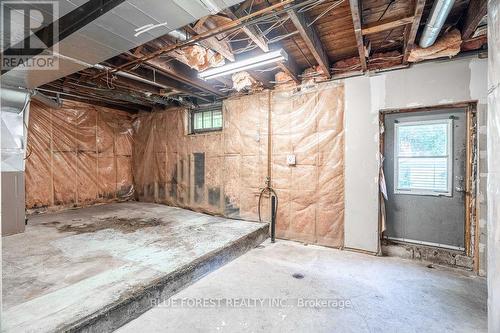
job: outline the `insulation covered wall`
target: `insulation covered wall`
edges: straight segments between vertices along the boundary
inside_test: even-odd
[[[131,167],[132,163],[132,118],[128,113],[98,106],[66,100],[61,108],[53,109],[37,101],[31,102],[26,165],[26,208],[31,209],[42,209],[60,206],[79,206],[116,200],[126,200],[133,197],[134,190]]]
[[[180,108],[141,114],[135,122],[134,177],[139,200],[162,202],[173,205],[250,220],[258,220],[258,197],[268,175],[268,153],[272,153],[271,175],[272,185],[278,194],[279,200],[277,223],[277,233],[279,237],[338,247],[343,245],[344,177],[343,87],[330,82],[310,91],[295,93],[291,90],[266,92],[224,100],[223,109],[224,125],[222,131],[203,134],[188,135],[188,110]],[[269,216],[269,202],[265,199],[262,205],[262,217],[267,220]],[[296,165],[287,165],[287,155],[296,155]],[[269,125],[271,126],[271,152],[268,145]],[[271,109],[271,124],[268,117]]]

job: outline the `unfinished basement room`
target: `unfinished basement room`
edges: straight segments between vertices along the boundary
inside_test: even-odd
[[[368,332],[500,333],[500,0],[1,0],[1,30],[1,332],[84,332],[88,333],[223,332]]]

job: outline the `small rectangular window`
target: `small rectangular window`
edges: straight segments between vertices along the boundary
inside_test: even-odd
[[[400,194],[431,195],[442,195],[451,196],[452,192],[451,188],[452,178],[452,119],[445,119],[443,120],[435,120],[412,122],[403,122],[395,124],[395,187],[394,192]]]
[[[198,133],[212,131],[217,131],[222,129],[222,111],[220,107],[216,108],[206,109],[197,109],[191,111],[191,133]]]

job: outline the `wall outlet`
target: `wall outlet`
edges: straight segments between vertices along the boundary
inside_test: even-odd
[[[296,156],[294,155],[287,155],[287,160],[286,158],[287,165],[291,166],[295,166],[296,164]]]

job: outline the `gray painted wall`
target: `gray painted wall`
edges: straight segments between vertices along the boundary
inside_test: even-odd
[[[422,241],[464,248],[465,220],[465,193],[456,191],[456,187],[465,187],[464,182],[466,170],[466,138],[467,134],[466,117],[466,110],[462,108],[451,110],[436,110],[429,112],[392,113],[385,116],[384,159],[384,172],[387,188],[388,199],[386,203],[386,227],[385,236],[418,241]],[[394,154],[395,136],[395,121],[398,120],[402,124],[409,121],[415,121],[443,119],[448,120],[450,116],[454,117],[452,127],[452,169],[451,196],[414,195],[409,193],[401,194],[395,193],[395,158]],[[461,176],[461,180],[456,178]]]
[[[378,185],[379,163],[378,153],[379,149],[379,109],[404,108],[444,104],[474,100],[478,101],[479,124],[487,111],[487,60],[473,57],[450,60],[438,61],[415,65],[411,68],[378,74],[370,77],[366,76],[345,79],[345,217],[345,247],[375,252],[378,245]],[[483,181],[479,189],[479,196],[485,197],[486,185]],[[486,154],[483,153],[479,165],[484,164]],[[485,211],[480,211],[479,219],[484,219]],[[486,148],[483,143],[478,149],[484,152]]]

